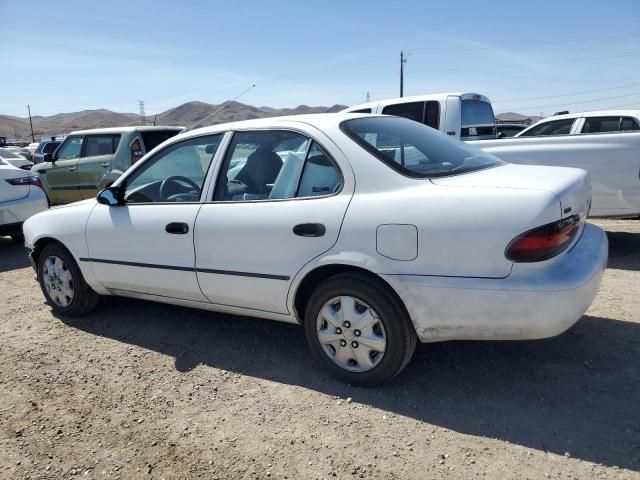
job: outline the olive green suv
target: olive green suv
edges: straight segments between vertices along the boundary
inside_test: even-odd
[[[114,182],[126,169],[159,144],[183,131],[184,127],[152,126],[140,126],[138,127],[119,127],[77,131],[70,133],[63,143],[51,154],[45,154],[43,163],[35,164],[31,171],[39,175],[50,204],[62,204],[95,197],[98,191]]]

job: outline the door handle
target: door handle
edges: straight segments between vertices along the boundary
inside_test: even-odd
[[[293,234],[304,237],[321,237],[326,233],[326,229],[324,225],[319,223],[306,223],[302,224],[299,224],[293,227]]]
[[[75,171],[77,169],[74,167],[70,167],[69,170],[71,172]]]
[[[102,167],[106,168],[111,164],[107,162],[108,163],[102,163],[101,165]]]
[[[187,223],[177,222],[172,222],[168,224],[167,224],[165,228],[165,232],[172,234],[185,234],[189,232],[189,227]]]

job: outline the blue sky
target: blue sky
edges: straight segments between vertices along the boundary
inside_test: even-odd
[[[405,95],[447,91],[479,92],[491,97],[496,112],[513,111],[530,114],[549,113],[565,109],[576,111],[622,106],[640,108],[640,0],[612,0],[600,2],[564,0],[525,2],[503,1],[478,2],[468,1],[278,1],[113,1],[97,4],[76,1],[0,0],[0,57],[3,63],[0,78],[0,113],[25,116],[28,102],[35,116],[97,108],[135,113],[139,99],[145,100],[147,114],[160,112],[192,99],[215,103],[230,99],[255,82],[256,87],[238,100],[247,104],[275,106],[355,104],[364,102],[367,91],[373,100],[398,96],[398,60],[400,49],[409,53],[405,81]]]

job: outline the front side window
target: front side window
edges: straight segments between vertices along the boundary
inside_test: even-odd
[[[215,201],[241,201],[274,200],[327,195],[337,192],[341,185],[341,177],[336,165],[319,145],[304,135],[289,131],[251,131],[235,133],[225,159],[216,190]]]
[[[56,158],[58,160],[74,159],[80,157],[84,137],[80,136],[76,136],[74,137],[69,137],[63,144],[59,149],[57,153]]]
[[[156,154],[125,180],[125,199],[127,203],[187,202],[194,202],[199,200],[207,172],[222,138],[223,134],[217,134],[194,138],[170,145]]]
[[[345,120],[340,126],[343,132],[366,150],[399,172],[412,177],[431,178],[460,174],[504,164],[498,158],[460,142],[454,140],[419,123],[400,118],[378,117]]]
[[[120,135],[89,135],[86,139],[86,147],[83,156],[88,157],[104,155],[110,155],[114,153],[120,138]]]
[[[573,117],[569,119],[564,119],[551,121],[538,124],[523,132],[518,136],[522,137],[537,136],[562,135],[565,135],[570,133],[575,120]]]

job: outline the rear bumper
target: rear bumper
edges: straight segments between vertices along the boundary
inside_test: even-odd
[[[583,230],[580,238],[571,249],[546,262],[526,264],[514,264],[511,274],[503,279],[453,278],[403,275],[387,275],[383,276],[395,289],[407,307],[421,342],[432,342],[448,340],[513,340],[546,338],[560,334],[573,325],[589,307],[597,293],[608,256],[608,243],[603,229],[588,223]]]
[[[31,216],[43,210],[47,210],[48,206],[46,196],[41,188],[30,186],[28,196],[16,200],[4,202],[0,202],[0,229],[4,227],[10,229],[14,230],[16,225],[21,226],[23,222]]]

